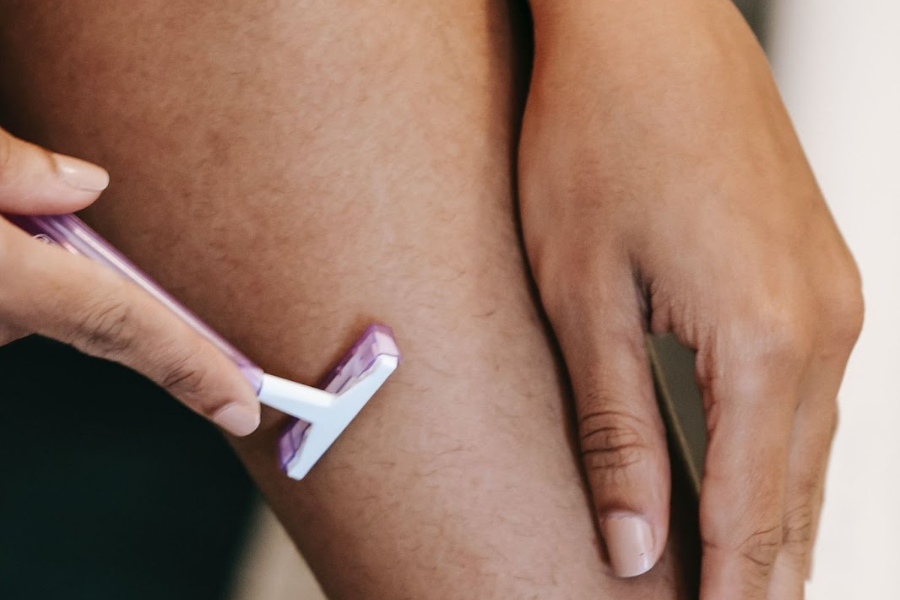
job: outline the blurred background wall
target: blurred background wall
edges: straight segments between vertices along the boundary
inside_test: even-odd
[[[900,249],[900,14],[900,0],[773,0],[767,19],[769,52],[778,82],[826,197],[862,269],[867,305],[866,327],[848,370],[840,401],[841,423],[832,458],[824,514],[809,597],[815,600],[900,599],[900,378]]]

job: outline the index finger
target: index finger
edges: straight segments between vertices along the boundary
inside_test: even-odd
[[[236,435],[248,435],[259,425],[260,409],[254,391],[235,365],[221,352],[148,294],[115,273],[87,259],[35,241],[5,220],[0,219],[0,319],[13,328],[42,334],[70,344],[89,354],[122,363],[149,377],[194,410]]]

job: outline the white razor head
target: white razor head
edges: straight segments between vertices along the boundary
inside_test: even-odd
[[[159,301],[196,332],[209,341],[231,360],[258,393],[260,401],[296,418],[279,439],[280,464],[292,478],[301,480],[397,367],[400,357],[391,329],[380,325],[372,325],[323,382],[324,390],[306,386],[268,375],[170,295],[89,227],[73,215],[31,216],[7,216],[10,221],[40,240],[51,242],[68,251],[91,259],[117,272]]]
[[[279,438],[278,448],[281,467],[292,479],[302,479],[400,364],[400,355],[391,328],[381,325],[370,325],[363,335],[322,382],[319,390],[266,374],[259,395],[260,401],[295,417]]]

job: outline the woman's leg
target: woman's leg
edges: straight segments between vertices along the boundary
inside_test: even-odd
[[[267,412],[260,432],[234,445],[333,598],[675,598],[671,559],[640,580],[615,580],[602,560],[589,505],[569,437],[564,384],[530,289],[514,219],[512,161],[521,100],[509,6],[502,0],[242,1],[4,1],[0,38],[2,97],[15,132],[58,150],[85,157],[109,168],[114,184],[89,215],[100,231],[271,373],[306,382],[315,382],[371,320],[394,326],[406,362],[303,483],[291,482],[277,468],[274,446],[283,418]]]

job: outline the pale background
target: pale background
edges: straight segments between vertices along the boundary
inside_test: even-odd
[[[866,326],[848,372],[841,399],[842,419],[830,470],[826,504],[809,597],[814,600],[900,599],[900,366],[900,273],[900,0],[773,0],[765,14],[769,52],[780,86],[820,182],[863,272],[867,306]],[[270,514],[262,513],[238,583],[235,600],[318,600],[322,597],[309,573]],[[760,6],[747,0],[739,3],[761,16]]]
[[[866,326],[849,368],[841,398],[842,417],[829,475],[827,497],[810,595],[813,600],[900,599],[900,400],[900,202],[900,0],[776,0],[770,13],[769,49],[777,79],[825,193],[862,270],[867,304]]]

